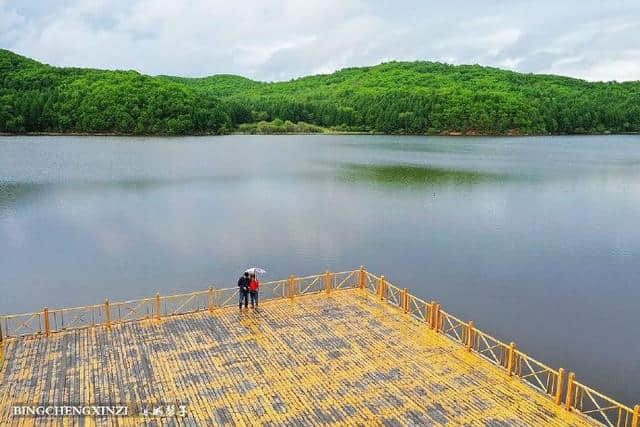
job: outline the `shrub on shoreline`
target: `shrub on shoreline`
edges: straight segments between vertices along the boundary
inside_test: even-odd
[[[256,123],[243,123],[238,126],[238,131],[242,133],[257,134],[274,134],[297,133],[323,133],[327,130],[319,126],[300,121],[301,122],[294,123],[288,120],[284,121],[280,119],[276,119],[270,122],[264,120]]]

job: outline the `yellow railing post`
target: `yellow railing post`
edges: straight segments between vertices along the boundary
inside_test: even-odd
[[[109,300],[107,299],[105,299],[105,317],[106,325],[108,329],[111,329],[111,316]]]
[[[406,313],[407,315],[409,306],[408,301],[408,290],[407,288],[403,288],[403,311],[405,315]]]
[[[466,344],[468,353],[469,351],[470,353],[473,347],[474,333],[474,324],[473,320],[468,322],[467,331],[467,342]]]
[[[441,304],[437,303],[436,303],[435,312],[435,329],[437,333],[441,332],[442,323]]]
[[[159,322],[161,319],[161,302],[160,295],[158,292],[156,295],[156,318]]]
[[[566,398],[565,407],[566,410],[570,411],[572,407],[575,394],[575,374],[572,372],[569,373],[568,381]]]
[[[509,346],[508,363],[507,368],[509,376],[513,376],[513,369],[514,371],[516,344],[512,341]]]
[[[556,382],[556,386],[555,403],[559,406],[562,402],[562,398],[565,379],[566,375],[565,376],[565,371],[562,367],[558,371],[557,381]]]
[[[360,266],[359,275],[359,288],[361,289],[365,289],[365,271],[364,266]]]
[[[431,300],[431,306],[429,316],[429,326],[431,330],[435,329],[435,320],[436,322],[435,312],[436,306],[437,304],[435,300]]]
[[[213,313],[215,305],[215,291],[213,287],[210,287],[209,290],[209,298],[208,309],[210,313]]]
[[[381,301],[385,301],[386,299],[386,292],[387,294],[386,287],[385,277],[383,274],[380,278],[380,297]]]
[[[295,293],[295,278],[293,274],[291,274],[289,280],[290,294],[290,298],[293,302],[294,299]]]
[[[631,427],[640,427],[640,405],[635,405],[633,414],[633,418]]]
[[[325,273],[325,290],[327,294],[330,294],[331,292],[331,273],[327,270]]]
[[[47,307],[45,307],[43,311],[44,320],[45,324],[45,333],[46,337],[49,337],[50,335],[50,326],[49,315],[49,311]]]

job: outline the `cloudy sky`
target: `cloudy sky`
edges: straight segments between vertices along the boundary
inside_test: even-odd
[[[234,73],[261,80],[285,80],[303,75],[330,72],[346,66],[370,65],[389,60],[434,60],[452,63],[476,63],[527,72],[562,74],[592,80],[640,80],[640,1],[542,0],[478,0],[356,1],[344,0],[261,0],[252,2],[234,0],[0,0],[0,47],[55,65],[138,70],[144,73],[200,76],[218,73]]]

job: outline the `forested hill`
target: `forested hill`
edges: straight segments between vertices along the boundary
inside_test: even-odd
[[[0,132],[62,132],[144,134],[188,134],[227,133],[239,128],[261,131],[314,130],[359,131],[422,134],[456,133],[479,134],[533,134],[556,133],[640,132],[640,82],[594,83],[559,76],[524,74],[481,66],[455,66],[431,62],[390,62],[371,67],[349,68],[331,74],[306,77],[286,82],[265,83],[231,75],[217,75],[203,78],[151,77],[132,71],[109,71],[90,69],[53,67],[0,49]]]

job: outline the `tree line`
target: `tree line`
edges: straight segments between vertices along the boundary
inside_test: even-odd
[[[201,78],[185,78],[166,76],[151,77],[132,71],[109,71],[90,69],[53,67],[0,49],[0,131],[17,133],[30,132],[71,132],[139,134],[143,135],[228,133],[238,129],[262,132],[312,131],[329,130],[410,134],[475,133],[479,134],[614,133],[640,131],[640,82],[590,82],[560,76],[525,74],[474,65],[455,66],[432,62],[390,62],[371,67],[347,68],[331,74],[306,77],[285,82],[267,83],[230,75],[219,75]]]

